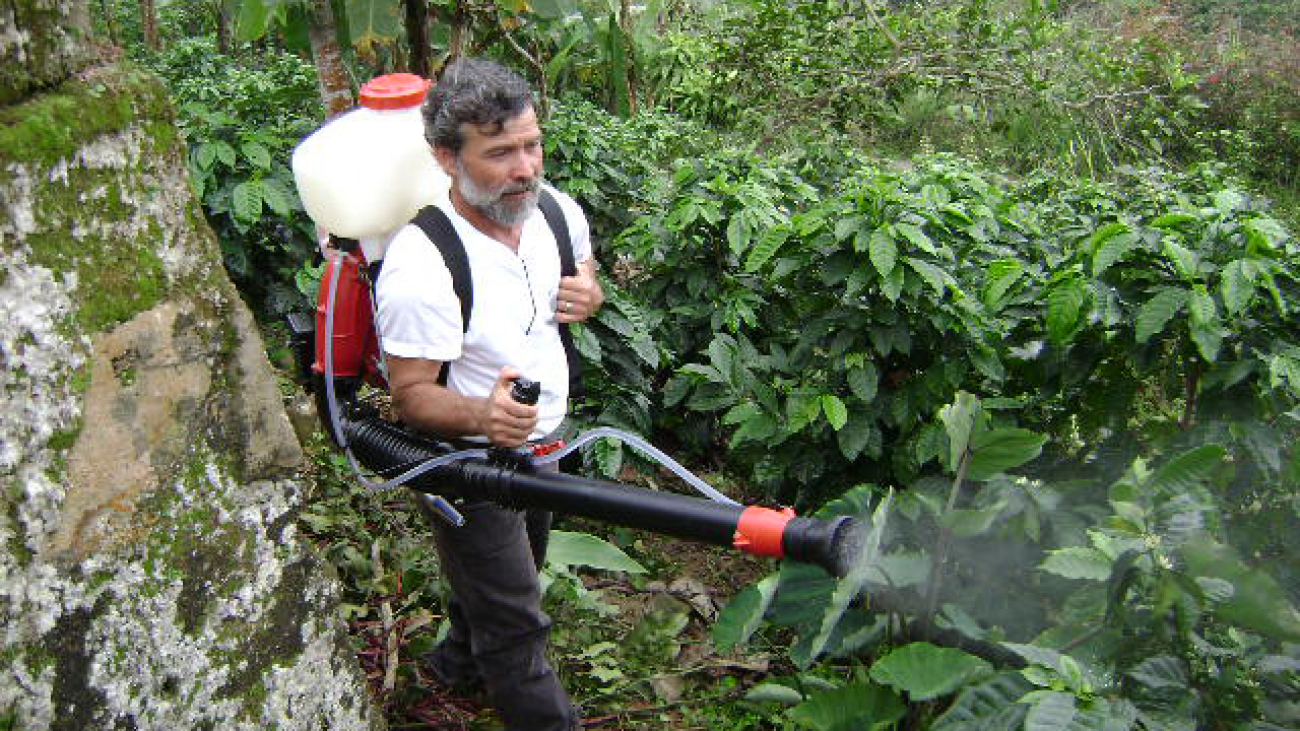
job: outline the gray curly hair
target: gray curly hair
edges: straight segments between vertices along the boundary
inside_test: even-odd
[[[464,141],[460,126],[465,123],[493,127],[493,134],[500,131],[506,122],[534,106],[532,92],[527,81],[517,73],[493,61],[472,57],[461,57],[445,68],[437,84],[431,87],[422,109],[425,138],[432,147],[443,147],[459,153]]]

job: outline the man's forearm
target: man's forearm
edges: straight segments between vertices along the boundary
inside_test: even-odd
[[[421,431],[448,438],[485,435],[486,431],[482,422],[486,399],[463,396],[442,386],[426,382],[411,385],[393,394],[395,408],[400,419],[409,426]]]

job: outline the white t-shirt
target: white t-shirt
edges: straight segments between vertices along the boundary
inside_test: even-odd
[[[540,382],[539,421],[531,438],[539,438],[557,429],[567,410],[568,366],[554,316],[561,268],[557,243],[540,209],[525,222],[518,253],[482,233],[455,211],[445,194],[437,204],[451,221],[466,249],[473,288],[470,328],[464,333],[460,303],[453,289],[451,276],[436,246],[413,224],[400,229],[387,249],[377,286],[377,324],[384,351],[395,356],[448,362],[448,388],[465,396],[488,397],[503,366],[516,366],[526,378]],[[590,228],[580,207],[568,195],[547,186],[564,211],[576,263],[591,258]]]

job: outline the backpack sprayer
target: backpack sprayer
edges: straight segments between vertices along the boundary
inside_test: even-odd
[[[464,522],[452,501],[461,498],[485,499],[507,507],[546,509],[704,543],[731,547],[756,555],[790,559],[820,565],[835,576],[846,576],[868,531],[865,523],[844,517],[825,520],[796,516],[792,510],[740,505],[714,490],[644,440],[625,432],[603,428],[587,432],[557,451],[471,447],[466,449],[413,432],[385,418],[361,397],[362,384],[383,388],[386,374],[374,323],[373,274],[391,237],[422,208],[433,203],[449,186],[424,139],[419,109],[430,82],[412,74],[392,74],[374,79],[361,89],[361,107],[333,120],[304,140],[294,153],[292,169],[306,211],[333,243],[321,282],[315,316],[290,316],[300,370],[310,383],[326,433],[345,451],[362,485],[375,490],[405,486],[422,493],[422,500],[455,526]],[[537,469],[559,459],[597,438],[617,438],[663,463],[707,497],[692,497]],[[511,395],[523,403],[536,402],[540,385],[519,378]],[[362,466],[383,480],[367,478]]]

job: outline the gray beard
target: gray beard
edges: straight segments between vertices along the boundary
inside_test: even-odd
[[[457,174],[455,184],[457,190],[466,203],[482,212],[487,218],[500,225],[512,228],[523,224],[536,209],[542,182],[541,175],[526,186],[507,184],[494,188],[479,187],[466,172],[461,162],[457,159],[456,166]],[[507,201],[503,196],[514,192],[528,192],[526,196],[515,202]]]

